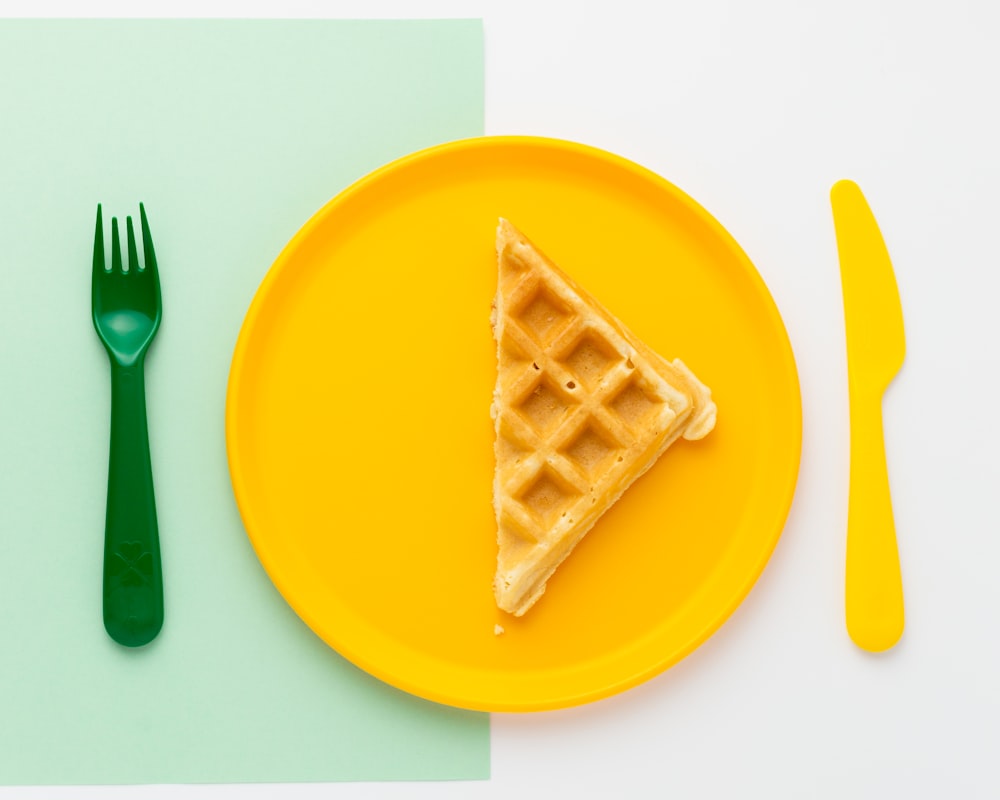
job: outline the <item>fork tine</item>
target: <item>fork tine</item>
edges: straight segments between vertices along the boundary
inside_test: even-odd
[[[151,276],[158,279],[157,265],[156,258],[151,235],[146,214],[143,203],[140,202],[140,211],[143,245],[144,268],[150,272]]]
[[[126,221],[127,237],[128,269],[130,274],[136,273],[139,268],[137,252],[132,217],[127,215]]]
[[[117,218],[113,216],[112,221],[112,272],[122,272],[122,256],[120,244],[118,224]]]
[[[102,207],[100,202],[97,207],[96,227],[95,234],[93,264],[93,270],[95,278],[101,273],[105,272],[104,246],[102,216]]]

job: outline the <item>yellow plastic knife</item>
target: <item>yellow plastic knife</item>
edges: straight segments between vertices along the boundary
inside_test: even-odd
[[[846,332],[850,421],[850,470],[845,600],[847,629],[852,640],[863,649],[874,652],[888,650],[899,640],[904,628],[903,591],[883,439],[882,394],[901,367],[906,353],[902,310],[895,276],[880,229],[858,184],[845,180],[837,182],[830,192],[841,270]]]

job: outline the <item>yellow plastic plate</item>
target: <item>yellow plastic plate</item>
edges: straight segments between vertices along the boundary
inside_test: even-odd
[[[779,314],[757,271],[726,231],[694,201],[663,179],[620,157],[574,143],[527,137],[487,137],[446,144],[406,157],[371,174],[333,199],[302,227],[269,270],[246,315],[233,358],[225,413],[228,456],[234,492],[248,535],[268,575],[291,606],[319,637],[357,666],[400,689],[442,703],[479,710],[528,711],[570,706],[612,695],[657,674],[689,653],[717,629],[747,594],[779,539],[794,494],[801,446],[801,404],[793,355]],[[712,388],[719,411],[717,429],[701,442],[678,442],[604,516],[549,582],[545,596],[519,620],[495,609],[491,586],[496,556],[492,505],[493,431],[489,411],[496,367],[489,312],[496,285],[495,227],[504,215],[662,355],[681,358]]]

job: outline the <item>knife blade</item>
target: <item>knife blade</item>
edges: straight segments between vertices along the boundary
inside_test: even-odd
[[[850,464],[845,583],[845,611],[848,634],[858,647],[875,653],[890,649],[901,637],[904,626],[903,588],[884,446],[882,403],[884,391],[901,368],[906,354],[902,309],[895,275],[879,226],[858,184],[842,179],[831,188],[831,200],[841,272],[847,353],[850,423]]]

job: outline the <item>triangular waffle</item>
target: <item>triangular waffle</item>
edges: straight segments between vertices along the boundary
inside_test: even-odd
[[[648,469],[678,436],[698,440],[714,427],[716,410],[709,391],[679,359],[668,363],[626,329],[609,311],[531,244],[512,224],[501,218],[497,233],[499,277],[492,322],[498,349],[498,376],[491,410],[496,429],[494,496],[499,548],[494,588],[498,607],[519,617],[543,594],[548,579],[586,533],[634,481]]]

